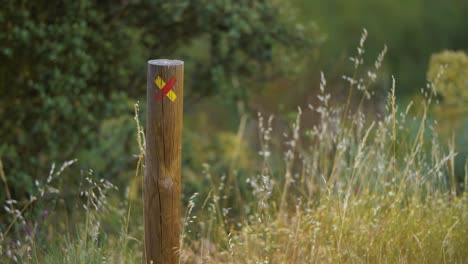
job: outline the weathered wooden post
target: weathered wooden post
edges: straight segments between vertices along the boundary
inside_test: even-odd
[[[180,226],[181,165],[183,105],[184,62],[177,60],[149,60],[147,68],[147,112],[146,145],[144,188],[144,242],[145,252],[144,259],[145,263],[164,264],[173,264],[178,263],[178,257]]]

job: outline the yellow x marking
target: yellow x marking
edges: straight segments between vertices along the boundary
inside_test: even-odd
[[[166,85],[166,84],[159,75],[154,81],[158,88],[161,89]],[[166,95],[173,103],[177,97],[175,93],[171,90]]]

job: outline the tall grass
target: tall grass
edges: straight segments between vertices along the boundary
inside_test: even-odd
[[[413,102],[401,110],[396,103],[396,82],[393,80],[383,116],[366,115],[361,108],[365,100],[372,100],[372,86],[385,54],[385,47],[372,66],[359,78],[364,55],[364,44],[368,33],[364,31],[355,57],[351,58],[354,65],[354,75],[342,77],[349,83],[349,93],[344,107],[332,107],[327,91],[325,75],[321,74],[319,105],[310,105],[308,111],[317,112],[321,121],[311,129],[301,129],[303,109],[298,109],[297,117],[289,133],[284,134],[284,148],[272,149],[272,116],[267,120],[260,114],[258,118],[261,148],[260,152],[261,160],[257,175],[248,178],[254,199],[244,199],[242,203],[228,203],[229,197],[222,197],[229,187],[221,183],[219,188],[213,190],[205,201],[201,201],[196,214],[187,216],[194,235],[185,237],[182,258],[187,263],[433,263],[466,263],[468,259],[468,228],[466,216],[467,200],[466,186],[457,186],[453,168],[454,149],[440,146],[435,123],[426,118],[436,92],[431,82],[423,91],[425,99],[421,104],[422,113],[417,118],[409,115]],[[358,96],[358,108],[351,112],[353,90]],[[283,166],[279,166],[274,153],[283,155]],[[207,172],[207,177],[219,183],[215,176]],[[191,200],[191,208],[197,205]]]
[[[424,100],[419,107],[422,111],[418,117],[411,114],[413,103],[403,108],[396,103],[397,84],[394,79],[385,104],[385,112],[380,116],[365,114],[362,106],[368,100],[373,100],[373,86],[386,51],[385,47],[372,67],[363,67],[367,32],[363,32],[355,58],[350,58],[354,65],[353,76],[342,76],[349,84],[348,96],[344,106],[334,106],[328,93],[325,75],[321,73],[319,103],[304,109],[298,108],[296,119],[280,140],[274,137],[273,117],[266,117],[259,113],[257,118],[260,144],[257,170],[249,172],[249,177],[233,180],[231,171],[218,175],[206,163],[201,176],[211,184],[206,194],[190,194],[183,223],[180,253],[182,263],[468,263],[467,186],[467,174],[463,186],[457,185],[453,167],[454,149],[440,144],[437,134],[437,124],[427,118],[436,91],[430,82],[423,91]],[[71,220],[51,220],[46,216],[26,215],[27,210],[19,210],[16,201],[8,200],[5,209],[11,216],[11,227],[0,231],[0,258],[2,262],[39,263],[140,263],[142,258],[142,205],[138,194],[144,150],[143,133],[136,114],[139,150],[135,179],[129,186],[124,204],[105,197],[114,186],[98,179],[90,172],[83,178],[82,209],[76,208],[82,213]],[[60,192],[52,187],[53,179],[59,175],[52,170],[50,181],[38,185],[39,194]],[[303,117],[307,110],[319,116],[319,121],[309,129],[303,128],[302,124],[310,122]],[[244,118],[238,135],[242,135],[245,124]],[[351,105],[357,96],[357,108]],[[29,232],[27,226],[33,226],[33,231]],[[23,240],[22,234],[31,234]]]

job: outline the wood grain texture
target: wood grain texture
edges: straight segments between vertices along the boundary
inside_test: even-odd
[[[147,66],[147,112],[146,145],[144,186],[144,229],[145,263],[164,264],[174,264],[179,262],[178,254],[180,230],[180,207],[181,185],[181,157],[182,141],[184,62],[176,60],[150,60]],[[173,76],[177,80],[172,90],[177,96],[173,103],[166,95],[158,102],[155,97],[163,91],[157,87],[154,81],[159,76],[167,83]]]

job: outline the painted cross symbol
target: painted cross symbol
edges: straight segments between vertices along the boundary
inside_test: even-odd
[[[159,75],[154,81],[157,86],[161,91],[156,95],[156,101],[161,101],[165,95],[173,102],[174,102],[177,96],[176,95],[171,89],[173,88],[176,82],[176,77],[172,77],[166,84],[163,80]]]

